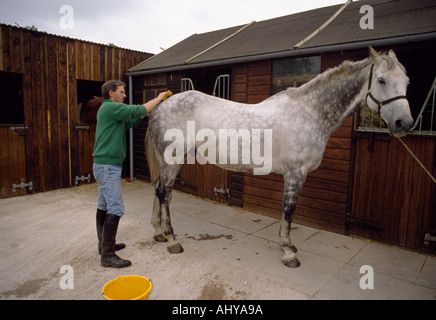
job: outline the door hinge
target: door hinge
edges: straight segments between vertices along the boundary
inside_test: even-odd
[[[216,197],[218,194],[218,193],[226,195],[229,195],[230,193],[229,189],[227,187],[226,191],[224,188],[220,188],[214,187],[214,193]]]
[[[81,181],[87,181],[89,184],[91,181],[91,174],[89,174],[86,176],[82,175],[81,177],[77,176],[75,178],[75,185],[78,186],[80,180]]]
[[[430,242],[436,242],[436,236],[432,236],[430,233],[426,233],[424,239],[424,244],[426,247],[430,246]]]
[[[26,126],[16,126],[8,128],[12,131],[27,130],[28,130],[28,127]]]
[[[90,126],[76,126],[76,130],[90,130]]]
[[[26,135],[28,131],[28,127],[26,126],[12,126],[14,127],[9,127],[10,130],[17,133],[18,135],[22,136]]]
[[[32,190],[33,186],[33,182],[31,181],[28,183],[23,182],[19,184],[13,184],[12,192],[16,192],[16,189],[19,188],[23,189],[27,187],[30,189],[28,190]]]

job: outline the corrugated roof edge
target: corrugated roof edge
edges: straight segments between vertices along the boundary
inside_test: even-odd
[[[146,63],[164,53],[169,50],[170,50],[178,45],[182,42],[186,41],[191,38],[197,35],[197,33],[196,33],[175,44],[169,48],[159,53],[154,55],[137,65],[129,69],[127,72],[130,72],[130,70],[140,68],[140,66]]]
[[[248,62],[270,59],[284,58],[288,57],[315,54],[320,54],[326,52],[345,50],[359,49],[371,46],[375,47],[380,46],[405,44],[423,41],[436,40],[436,32],[431,32],[429,33],[403,36],[397,37],[346,43],[316,47],[299,49],[249,56],[198,63],[170,66],[162,68],[153,69],[134,72],[127,72],[127,75],[134,76],[179,71],[190,69],[234,64]]]
[[[153,53],[137,50],[126,48],[124,47],[112,46],[108,44],[99,43],[81,39],[68,37],[69,36],[64,36],[46,32],[47,31],[37,30],[32,30],[32,29],[20,26],[15,26],[0,22],[0,27],[4,26],[7,27],[11,27],[17,29],[19,29],[33,33],[37,33],[40,34],[59,38],[69,40],[80,41],[86,43],[114,48],[125,50],[142,53],[149,54],[153,55]]]

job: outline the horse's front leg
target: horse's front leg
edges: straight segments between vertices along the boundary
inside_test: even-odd
[[[307,173],[301,170],[298,171],[284,174],[284,190],[282,212],[282,219],[280,229],[280,244],[284,253],[282,260],[283,264],[292,268],[299,267],[300,263],[295,254],[297,250],[291,241],[290,235],[291,225],[295,211],[298,198],[305,181]]]

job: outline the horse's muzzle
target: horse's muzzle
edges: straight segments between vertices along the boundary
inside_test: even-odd
[[[407,135],[411,130],[413,126],[413,118],[411,117],[403,117],[405,118],[400,118],[393,121],[393,123],[389,123],[389,127],[391,135],[397,137],[401,137]]]

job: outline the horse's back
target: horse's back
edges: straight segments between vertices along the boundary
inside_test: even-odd
[[[183,127],[183,122],[191,121],[195,121],[197,128],[238,128],[245,122],[247,126],[251,120],[261,118],[259,112],[261,109],[253,105],[244,104],[211,96],[195,90],[192,90],[174,95],[160,104],[151,114],[151,120],[155,125],[164,126],[172,125],[178,127]]]

